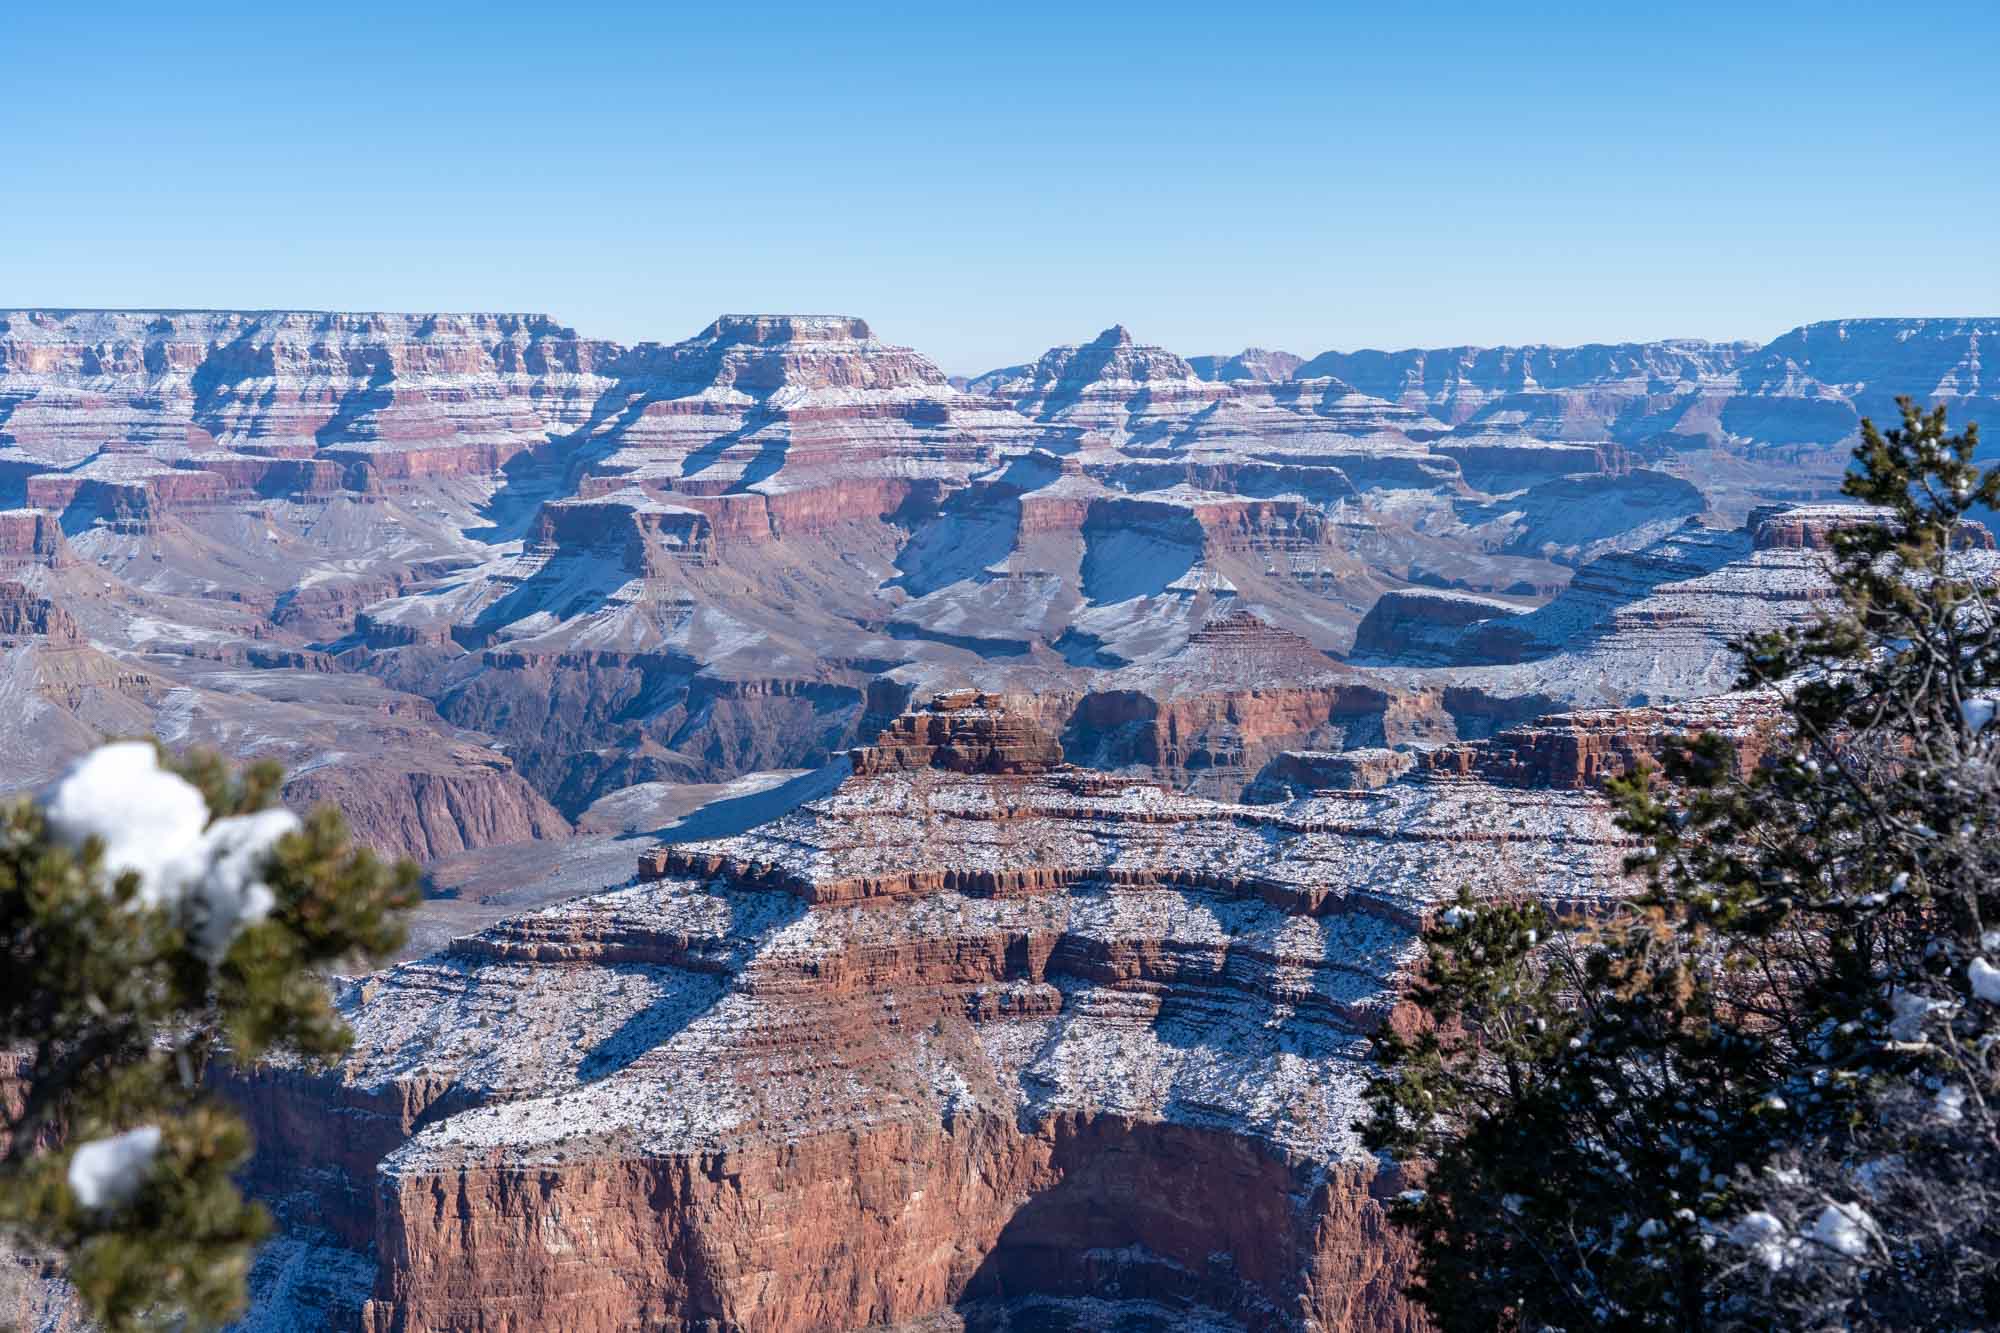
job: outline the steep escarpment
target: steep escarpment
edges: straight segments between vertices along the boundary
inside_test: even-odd
[[[1283,751],[1435,744],[1483,736],[1500,726],[1532,717],[1551,706],[1551,700],[1535,693],[1489,696],[1476,689],[1400,688],[1346,666],[1248,608],[1234,608],[1205,623],[1179,652],[1154,664],[1136,665],[1100,676],[1079,699],[1063,730],[1064,753],[1071,761],[1099,768],[1149,771],[1185,789],[1234,800],[1271,759]]]
[[[1421,920],[1459,887],[1577,899],[1618,891],[1622,845],[1600,797],[1459,780],[1416,782],[1248,808],[1174,795],[1153,784],[1050,765],[1051,742],[986,698],[957,695],[904,717],[835,791],[749,833],[648,852],[637,884],[503,922],[436,955],[348,984],[339,1000],[358,1042],[332,1077],[268,1068],[237,1085],[265,1145],[251,1179],[347,1247],[371,1246],[377,1270],[363,1319],[370,1330],[686,1327],[822,1330],[1033,1314],[1064,1328],[1109,1307],[1245,1330],[1416,1330],[1420,1322],[1400,1294],[1410,1256],[1382,1213],[1399,1188],[1352,1137],[1366,1034],[1396,1007]],[[354,1121],[337,1153],[300,1154],[332,1116]]]
[[[456,766],[414,770],[405,764],[381,765],[340,764],[311,770],[288,781],[282,791],[287,804],[302,808],[329,802],[344,813],[356,840],[389,857],[406,857],[427,862],[482,846],[569,836],[569,823],[509,765],[488,753],[443,755],[463,760]]]
[[[418,850],[544,830],[631,785],[727,781],[754,770],[816,766],[870,738],[869,690],[974,688],[1033,706],[1077,760],[1230,797],[1284,750],[1446,745],[1526,720],[1549,704],[1666,700],[1727,683],[1727,640],[1739,630],[1807,615],[1823,590],[1803,520],[1768,515],[1769,540],[1733,525],[1772,497],[1816,494],[1789,444],[1763,454],[1711,392],[1784,405],[1858,400],[1855,387],[1938,359],[1936,387],[1977,392],[1979,321],[1860,327],[1744,351],[1677,344],[1398,360],[1395,375],[1361,357],[1301,364],[1279,353],[1191,361],[1119,329],[958,388],[926,357],[849,316],[726,315],[685,340],[626,348],[584,337],[543,316],[34,311],[0,315],[0,503],[35,507],[0,512],[0,563],[75,620],[83,646],[27,634],[14,669],[49,713],[51,765],[100,723],[278,759],[324,788],[343,767],[382,779],[339,783],[386,845]],[[1295,642],[1250,673],[1210,670],[1209,626],[1243,605]],[[514,779],[477,778],[493,796],[424,796],[458,744],[507,758],[555,817],[524,805]],[[1699,467],[1658,435],[1722,450]],[[1473,616],[1482,598],[1520,614]]]
[[[489,473],[586,421],[620,349],[581,337],[540,315],[429,315],[200,311],[159,312],[17,311],[0,314],[0,464],[22,472],[31,502],[59,509],[81,504],[108,515],[340,490],[365,492],[382,485]]]
[[[59,570],[74,563],[75,557],[54,514],[46,510],[28,508],[0,511],[0,568],[31,565]]]
[[[1982,369],[1982,348],[2000,332],[2000,319],[1861,319],[1808,323],[1764,345],[1687,340],[1583,346],[1464,347],[1327,353],[1298,367],[1295,376],[1333,375],[1368,393],[1427,413],[1463,431],[1524,426],[1540,437],[1555,440],[1609,440],[1648,452],[1720,445],[1823,448],[1839,446],[1855,436],[1861,415],[1895,422],[1897,394],[1950,403],[1960,419],[1989,415],[2000,398],[1989,369]]]
[[[1608,779],[1658,764],[1668,746],[1708,732],[1726,738],[1735,748],[1737,764],[1746,771],[1755,767],[1771,744],[1783,717],[1779,700],[1767,693],[1743,693],[1708,697],[1665,707],[1567,711],[1500,731],[1482,743],[1443,746],[1412,756],[1417,767],[1430,774],[1470,777],[1508,785],[1544,789],[1595,789]]]

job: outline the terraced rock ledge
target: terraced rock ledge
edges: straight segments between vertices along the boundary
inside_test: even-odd
[[[900,718],[879,744],[837,761],[850,775],[824,797],[741,835],[648,850],[631,885],[510,920],[431,956],[345,985],[340,1003],[359,1040],[333,1074],[266,1069],[241,1088],[262,1148],[254,1179],[299,1236],[321,1235],[332,1264],[375,1262],[361,1323],[372,1330],[1000,1328],[1018,1316],[1055,1326],[1399,1331],[1420,1325],[1400,1295],[1409,1255],[1384,1225],[1383,1200],[1399,1190],[1353,1136],[1369,1031],[1394,1018],[1420,924],[1461,886],[1579,903],[1617,892],[1622,843],[1601,796],[1438,774],[1251,807],[1057,764],[1054,741],[988,696],[961,691]]]

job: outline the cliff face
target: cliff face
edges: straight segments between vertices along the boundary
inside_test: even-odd
[[[1395,358],[1401,370],[1258,353],[1192,362],[1117,329],[958,389],[926,358],[847,316],[724,316],[689,339],[624,348],[584,337],[543,316],[34,311],[0,315],[0,502],[39,506],[0,513],[0,563],[71,616],[90,653],[33,633],[14,666],[51,705],[52,764],[102,723],[281,758],[330,793],[342,765],[381,779],[336,784],[384,846],[421,850],[541,830],[634,783],[725,781],[752,769],[814,766],[870,738],[863,700],[879,681],[922,691],[967,686],[1034,705],[1071,757],[1229,797],[1284,750],[1460,742],[1525,719],[1549,703],[1660,701],[1726,683],[1728,636],[1809,612],[1821,591],[1802,519],[1769,515],[1767,537],[1674,526],[1718,499],[1699,471],[1638,442],[1636,417],[1717,385],[1779,404],[1819,404],[1946,352],[1936,383],[1975,390],[1979,321],[1814,333],[1770,353],[1674,345]],[[431,795],[455,745],[490,743],[552,810],[534,810],[510,779],[464,778],[493,795]],[[1251,605],[1289,647],[1263,655],[1221,652],[1204,627]],[[1811,494],[1810,478],[1771,461],[1725,486],[1731,516],[1762,494]],[[1481,598],[1524,612],[1449,623]],[[123,683],[112,706],[72,702],[105,679]],[[1708,440],[1693,416],[1647,426]]]
[[[1778,700],[1764,693],[1713,696],[1663,708],[1577,710],[1549,715],[1528,724],[1507,728],[1481,743],[1444,746],[1413,756],[1417,767],[1428,774],[1468,777],[1514,786],[1542,789],[1596,789],[1606,780],[1657,764],[1669,745],[1709,731],[1727,738],[1736,746],[1738,766],[1746,771],[1755,767],[1771,743],[1783,715]]]
[[[1551,700],[1537,694],[1491,697],[1476,689],[1396,686],[1338,662],[1248,609],[1222,612],[1191,635],[1185,647],[1158,662],[1128,667],[1098,677],[1064,720],[1064,754],[1073,762],[1099,768],[1149,771],[1181,788],[1232,800],[1281,752],[1311,749],[1337,751],[1401,745],[1426,745],[1485,736],[1498,726],[1527,719],[1551,707]]]
[[[1953,404],[1955,420],[1990,416],[2000,397],[1989,368],[1982,370],[1982,348],[2000,334],[2000,321],[1989,319],[1835,320],[1800,327],[1765,345],[1687,340],[1574,347],[1471,347],[1328,353],[1300,366],[1296,376],[1333,375],[1370,394],[1416,408],[1460,429],[1526,425],[1544,439],[1607,440],[1646,450],[1713,444],[1789,447],[1833,447],[1852,439],[1864,414],[1881,423],[1900,419],[1893,399],[1900,393]]]
[[[404,766],[361,766],[349,764],[313,770],[289,780],[282,791],[287,804],[301,809],[329,802],[344,813],[356,840],[386,857],[409,857],[423,863],[477,847],[570,835],[570,824],[518,774],[480,754],[456,768],[439,771],[412,770]]]
[[[835,791],[749,833],[648,852],[638,884],[505,922],[427,959],[348,984],[339,1001],[358,1043],[335,1076],[264,1070],[237,1086],[260,1133],[255,1185],[288,1198],[295,1217],[374,1250],[378,1272],[364,1321],[371,1330],[687,1327],[823,1330],[1033,1314],[1067,1328],[1111,1312],[1250,1330],[1415,1330],[1420,1323],[1400,1295],[1409,1255],[1384,1225],[1383,1200],[1399,1189],[1353,1141],[1363,1035],[1395,1007],[1421,919],[1459,886],[1577,898],[1618,891],[1620,843],[1599,797],[1451,780],[1244,808],[1173,795],[1154,785],[1048,765],[1052,742],[987,698],[954,695],[901,719]],[[336,1152],[299,1150],[324,1138],[330,1116],[345,1125]]]
[[[42,460],[51,473],[87,460],[106,439],[140,445],[164,460],[204,453],[240,469],[233,481],[255,488],[270,474],[256,471],[257,460],[317,458],[394,479],[487,471],[584,419],[619,348],[579,336],[540,315],[430,315],[199,311],[158,312],[17,311],[0,313],[0,399],[12,407],[0,436],[10,453]]]
[[[34,509],[0,510],[0,567],[38,566],[50,569],[64,568],[74,563],[74,557],[55,515],[46,510]]]

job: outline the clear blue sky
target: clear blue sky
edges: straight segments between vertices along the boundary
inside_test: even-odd
[[[1672,336],[1765,337],[1811,319],[1869,314],[2000,314],[2000,5],[1983,3],[1385,4],[611,5],[248,6],[0,4],[0,304],[546,310],[587,332],[628,340],[685,337],[722,310],[852,312],[959,372],[1020,360],[1118,321],[1183,353],[1270,344],[1309,354],[1335,347]]]

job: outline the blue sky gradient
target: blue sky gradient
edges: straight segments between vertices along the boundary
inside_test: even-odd
[[[1699,336],[1766,338],[1801,322],[1837,316],[2000,313],[2000,5],[1848,3],[1811,4],[1369,5],[430,5],[414,16],[393,6],[12,5],[0,17],[0,304],[546,310],[587,332],[628,340],[682,338],[723,310],[849,312],[962,372],[1024,359],[1117,321],[1187,354],[1260,344],[1294,349]]]

